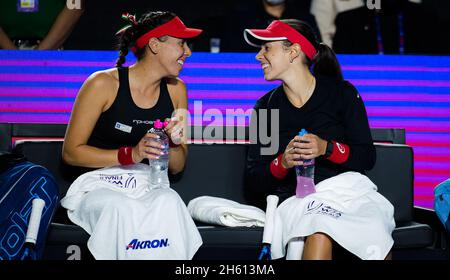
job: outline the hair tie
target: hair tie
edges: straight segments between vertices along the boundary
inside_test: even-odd
[[[125,26],[118,31],[117,31],[115,35],[118,35],[123,33],[128,29],[134,26],[137,26],[138,24],[136,20],[136,19],[135,15],[132,15],[128,13],[123,13],[125,14],[122,14],[121,18],[127,21],[129,24]]]
[[[132,15],[128,13],[125,13],[121,15],[122,19],[126,20],[127,21],[132,25],[136,25],[139,23],[137,23],[135,15]]]

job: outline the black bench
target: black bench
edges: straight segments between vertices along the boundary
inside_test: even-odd
[[[385,196],[395,207],[395,220],[397,226],[393,233],[394,243],[393,255],[395,259],[419,258],[425,252],[428,258],[448,258],[447,239],[442,237],[432,210],[413,208],[413,149],[404,144],[404,131],[392,129],[376,129],[371,131],[375,140],[390,143],[376,144],[377,162],[368,175],[379,188],[379,192]],[[173,187],[187,204],[193,198],[204,195],[227,198],[242,203],[247,203],[244,195],[243,180],[247,144],[191,144],[185,171],[173,182]],[[262,228],[230,228],[197,223],[204,242],[194,259],[256,259],[262,236]],[[79,227],[72,224],[67,220],[64,209],[60,208],[48,234],[45,257],[49,259],[67,259],[74,252],[72,248],[81,248],[81,259],[92,258],[86,247],[88,234]],[[34,141],[27,140],[16,145],[15,150],[24,154],[31,161],[46,167],[54,174],[60,185],[61,197],[65,194],[72,180],[68,175],[66,168],[61,162],[62,139],[58,141],[50,141],[46,140]],[[1,124],[12,126],[9,136],[21,138],[34,137],[63,137],[66,125]],[[421,223],[415,220],[416,214],[421,216]]]

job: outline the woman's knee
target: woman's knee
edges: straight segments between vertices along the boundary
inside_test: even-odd
[[[306,238],[305,248],[304,249],[302,259],[309,260],[328,260],[332,259],[332,239],[327,235],[323,233],[314,233]]]
[[[307,242],[311,242],[319,244],[328,245],[332,246],[332,239],[328,235],[324,233],[318,232],[319,233],[315,233],[307,237]]]

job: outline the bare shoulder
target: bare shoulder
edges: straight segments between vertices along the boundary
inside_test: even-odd
[[[95,72],[89,76],[85,83],[92,87],[96,88],[97,89],[111,89],[115,87],[118,88],[119,83],[118,72],[116,68],[111,68],[113,69],[109,69]]]
[[[170,96],[174,104],[175,109],[176,108],[185,107],[187,102],[187,89],[185,83],[179,78],[166,78],[167,86],[169,93]]]
[[[170,91],[170,89],[172,89],[176,91],[186,91],[186,87],[185,83],[181,79],[177,77],[178,78],[166,78],[167,85]]]
[[[114,100],[118,90],[119,86],[119,81],[117,69],[113,68],[114,69],[109,69],[95,72],[88,77],[81,88],[78,94],[78,99],[101,100],[103,104],[107,106],[109,104]]]
[[[118,74],[116,69],[106,69],[108,70],[99,71],[92,74],[86,79],[79,91],[75,100],[73,111],[77,112],[81,110],[92,110],[97,111],[97,109],[101,112],[107,110],[113,103],[115,99],[119,85]]]

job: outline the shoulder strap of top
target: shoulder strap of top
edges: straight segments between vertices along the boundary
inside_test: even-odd
[[[173,107],[173,103],[168,89],[167,80],[165,79],[161,79],[160,88],[160,94],[158,102],[159,104],[160,102],[164,104],[165,103],[169,104],[170,107]]]
[[[128,79],[129,74],[128,67],[118,67],[119,83],[120,83],[119,88],[120,89],[121,87],[128,88],[129,88],[129,77]]]

